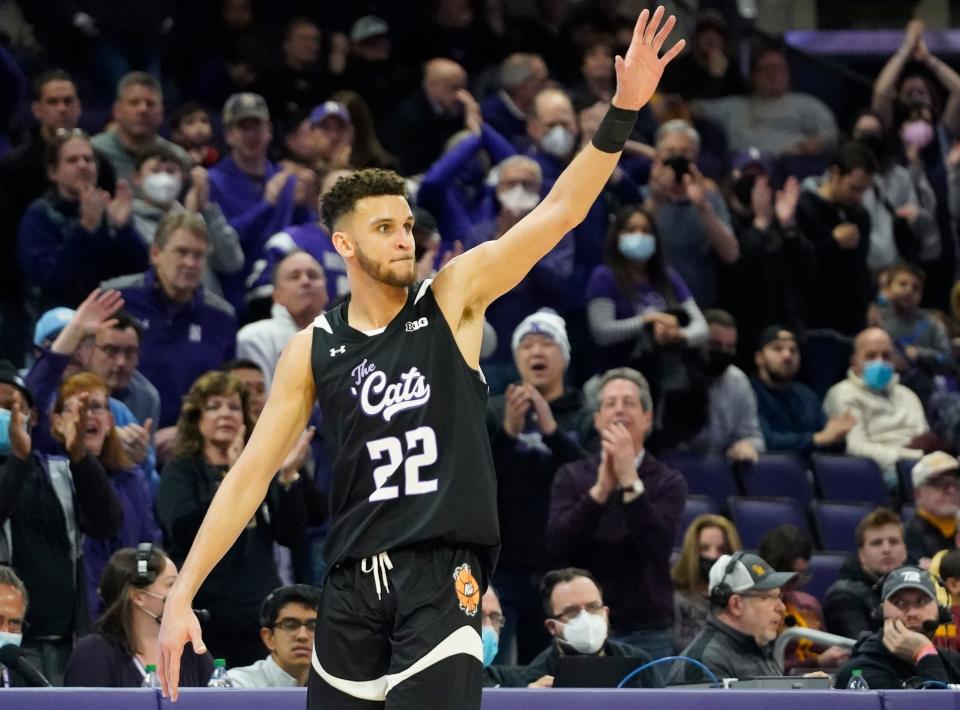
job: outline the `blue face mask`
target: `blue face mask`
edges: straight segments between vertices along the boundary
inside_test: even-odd
[[[0,408],[0,456],[7,457],[12,454],[12,446],[9,433],[11,418],[11,410]]]
[[[491,665],[499,650],[499,636],[496,630],[492,627],[488,626],[483,626],[482,631],[483,657],[483,667],[487,667]]]
[[[886,389],[892,379],[894,372],[893,366],[889,363],[882,360],[871,360],[864,365],[863,374],[863,379],[868,388],[878,391],[882,391]]]
[[[632,261],[644,263],[648,261],[656,252],[656,241],[653,235],[645,233],[625,233],[620,236],[618,246],[619,251],[623,256]]]
[[[22,641],[22,633],[0,632],[0,647],[7,645],[13,645],[19,647]]]

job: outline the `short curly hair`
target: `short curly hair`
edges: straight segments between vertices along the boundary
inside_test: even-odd
[[[345,214],[353,210],[357,202],[364,198],[385,195],[395,195],[407,198],[406,185],[403,177],[390,170],[372,168],[358,171],[338,179],[330,189],[324,194],[321,207],[323,220],[331,234],[335,231],[335,223]]]

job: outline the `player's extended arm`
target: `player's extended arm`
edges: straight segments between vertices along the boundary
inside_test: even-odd
[[[186,643],[192,640],[195,652],[203,653],[199,623],[191,609],[193,598],[205,578],[233,544],[265,498],[268,486],[307,424],[315,396],[311,366],[312,334],[309,329],[297,334],[285,350],[278,363],[267,403],[242,454],[223,480],[213,500],[176,581],[166,598],[159,637],[160,647],[158,670],[163,694],[176,700],[181,654]]]
[[[517,285],[538,261],[554,247],[563,236],[583,220],[616,166],[624,143],[632,128],[637,112],[649,99],[656,89],[665,67],[683,48],[685,42],[679,41],[661,58],[659,54],[675,23],[675,17],[671,16],[660,27],[665,10],[659,6],[651,19],[647,9],[640,13],[630,45],[624,57],[616,57],[617,90],[611,108],[591,144],[587,145],[562,173],[549,193],[535,209],[500,238],[479,245],[449,263],[436,277],[434,288],[445,314],[457,325],[460,318],[450,318],[450,314],[482,311],[494,300]]]

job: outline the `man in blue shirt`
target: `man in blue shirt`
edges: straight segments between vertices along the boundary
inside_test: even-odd
[[[800,367],[800,355],[796,333],[781,325],[771,325],[762,331],[755,356],[757,374],[751,380],[757,399],[758,416],[767,448],[770,452],[790,452],[805,456],[819,450],[842,447],[845,437],[855,423],[853,415],[847,412],[828,421],[817,396],[810,388],[794,379]]]

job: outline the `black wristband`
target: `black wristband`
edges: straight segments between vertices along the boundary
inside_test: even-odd
[[[611,153],[618,153],[622,150],[634,127],[638,111],[619,108],[611,104],[592,140],[594,147],[601,151]]]

